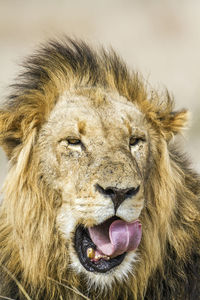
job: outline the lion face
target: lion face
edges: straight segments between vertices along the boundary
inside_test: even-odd
[[[108,92],[81,90],[77,93],[64,93],[53,110],[47,122],[40,131],[39,142],[39,152],[43,174],[49,184],[62,195],[62,204],[58,211],[57,218],[57,226],[66,242],[66,250],[69,254],[71,263],[70,267],[79,273],[84,273],[95,283],[100,282],[108,285],[115,278],[122,278],[131,270],[141,238],[140,214],[144,205],[144,181],[147,174],[146,165],[149,157],[148,134],[143,114],[139,111],[135,105],[127,101],[124,97]]]

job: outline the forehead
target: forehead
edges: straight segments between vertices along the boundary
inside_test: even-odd
[[[49,121],[58,123],[57,122],[65,124],[72,125],[78,122],[86,122],[88,126],[112,126],[116,125],[120,127],[123,125],[134,124],[138,126],[142,124],[143,119],[143,115],[136,106],[125,98],[121,96],[116,93],[94,92],[93,93],[83,91],[85,92],[73,93],[65,92],[60,98],[57,103],[50,115]]]

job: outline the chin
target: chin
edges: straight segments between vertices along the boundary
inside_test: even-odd
[[[108,271],[103,273],[99,272],[93,272],[87,271],[87,270],[81,263],[77,254],[75,250],[71,248],[70,250],[71,254],[71,263],[70,267],[77,275],[77,273],[84,276],[82,277],[87,281],[87,285],[89,289],[94,289],[100,291],[98,292],[102,292],[104,291],[112,288],[113,284],[116,284],[116,282],[120,282],[120,284],[124,282],[129,278],[130,278],[130,275],[134,276],[134,264],[136,264],[138,260],[138,256],[135,250],[125,254],[123,259],[122,262]]]

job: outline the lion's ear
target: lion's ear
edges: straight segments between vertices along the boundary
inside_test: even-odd
[[[187,127],[187,125],[189,117],[189,113],[187,110],[183,109],[184,110],[171,112],[165,115],[158,119],[161,121],[163,129],[165,135],[167,140],[170,140],[172,137],[173,136],[179,133]]]
[[[14,117],[11,112],[7,111],[4,111],[0,110],[0,145],[4,150],[9,160],[11,158],[13,151],[17,145],[21,144],[21,138],[22,140],[21,133],[19,123],[19,122],[14,119]]]

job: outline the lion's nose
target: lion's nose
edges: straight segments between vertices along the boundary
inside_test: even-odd
[[[140,188],[139,184],[136,188],[133,187],[124,189],[120,189],[115,187],[110,187],[104,188],[97,184],[96,187],[97,190],[102,194],[110,197],[111,198],[114,205],[115,212],[116,212],[118,208],[122,203],[125,200],[137,194]]]

